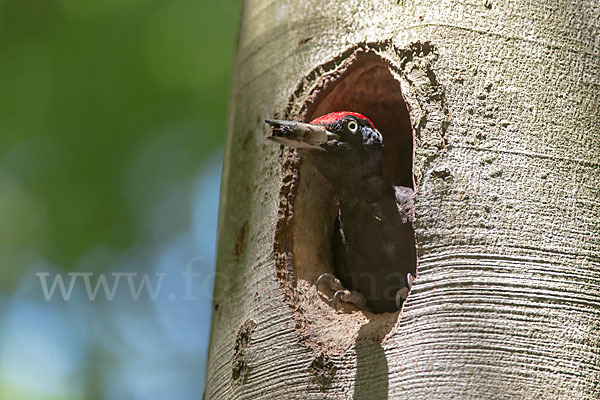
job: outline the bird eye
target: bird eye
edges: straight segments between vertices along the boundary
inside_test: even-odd
[[[347,123],[347,129],[352,133],[356,133],[358,130],[358,125],[356,121],[355,121],[352,120]]]

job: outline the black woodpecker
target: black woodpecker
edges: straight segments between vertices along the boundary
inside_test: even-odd
[[[416,271],[415,239],[412,223],[414,217],[413,202],[414,193],[411,188],[395,186],[383,177],[381,171],[381,158],[384,144],[383,137],[368,118],[361,114],[353,112],[334,112],[315,119],[308,124],[294,121],[266,120],[271,129],[268,139],[297,149],[301,157],[308,156],[318,170],[331,184],[339,209],[332,242],[332,248],[335,276],[328,273],[322,274],[316,281],[317,289],[324,283],[334,290],[333,307],[337,309],[339,300],[352,303],[360,308],[378,312],[393,312],[399,309],[406,298]]]

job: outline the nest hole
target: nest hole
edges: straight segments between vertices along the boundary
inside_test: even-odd
[[[394,185],[414,188],[413,159],[414,135],[407,105],[402,95],[400,78],[394,75],[388,62],[373,52],[366,52],[353,55],[335,79],[329,79],[314,91],[305,109],[304,120],[308,121],[330,112],[341,111],[351,111],[363,114],[369,118],[384,137],[384,149],[381,162],[383,176]],[[300,180],[295,203],[295,218],[293,226],[294,270],[298,282],[306,282],[305,290],[316,282],[317,278],[324,272],[334,273],[332,250],[332,240],[338,211],[333,191],[329,184],[311,163],[310,158],[302,161],[300,168]],[[362,312],[369,319],[380,314],[380,310],[371,310],[375,313]],[[353,305],[345,304],[341,307],[347,312],[357,311]],[[416,265],[402,267],[416,275]],[[328,302],[327,296],[321,296],[321,302]],[[386,321],[381,325],[389,327]]]

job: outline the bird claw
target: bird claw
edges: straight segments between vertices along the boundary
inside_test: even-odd
[[[318,291],[321,284],[322,283],[326,283],[331,289],[335,291],[344,290],[344,288],[340,281],[336,277],[329,273],[322,273],[317,280],[315,285]]]
[[[412,287],[413,282],[415,278],[411,273],[407,273],[406,276],[406,280],[408,289],[410,290]]]
[[[332,302],[333,308],[337,311],[338,307],[337,307],[340,300],[344,302],[354,304],[360,308],[366,308],[367,302],[365,296],[358,292],[345,289],[339,279],[329,273],[324,273],[318,277],[315,285],[318,291],[321,284],[324,283],[330,288],[335,291]]]
[[[400,289],[396,292],[395,301],[396,306],[399,311],[407,297],[409,290],[409,288],[405,287],[401,289]]]
[[[346,303],[351,303],[355,305],[361,309],[365,309],[367,305],[367,301],[365,296],[360,293],[356,291],[351,291],[346,289],[344,290],[340,290],[336,291],[333,297],[333,308],[337,311],[338,301],[341,300]]]
[[[415,278],[413,277],[411,273],[407,273],[406,277],[407,287],[400,289],[396,292],[395,301],[397,309],[400,310],[403,304],[407,297],[409,292],[412,287],[413,282]]]

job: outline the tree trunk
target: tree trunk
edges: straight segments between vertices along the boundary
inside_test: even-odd
[[[600,3],[594,0],[509,2],[495,0],[401,1],[283,1],[247,0],[244,5],[236,59],[221,200],[217,273],[205,399],[448,399],[452,398],[599,399],[600,391]],[[412,183],[417,191],[415,229],[419,257],[416,280],[401,313],[375,314],[354,309],[332,310],[328,295],[314,289],[315,277],[332,267],[328,248],[335,208],[330,189],[314,169],[293,151],[265,142],[265,118],[309,120],[326,112],[349,110],[368,115],[385,136],[384,173],[397,184]]]

